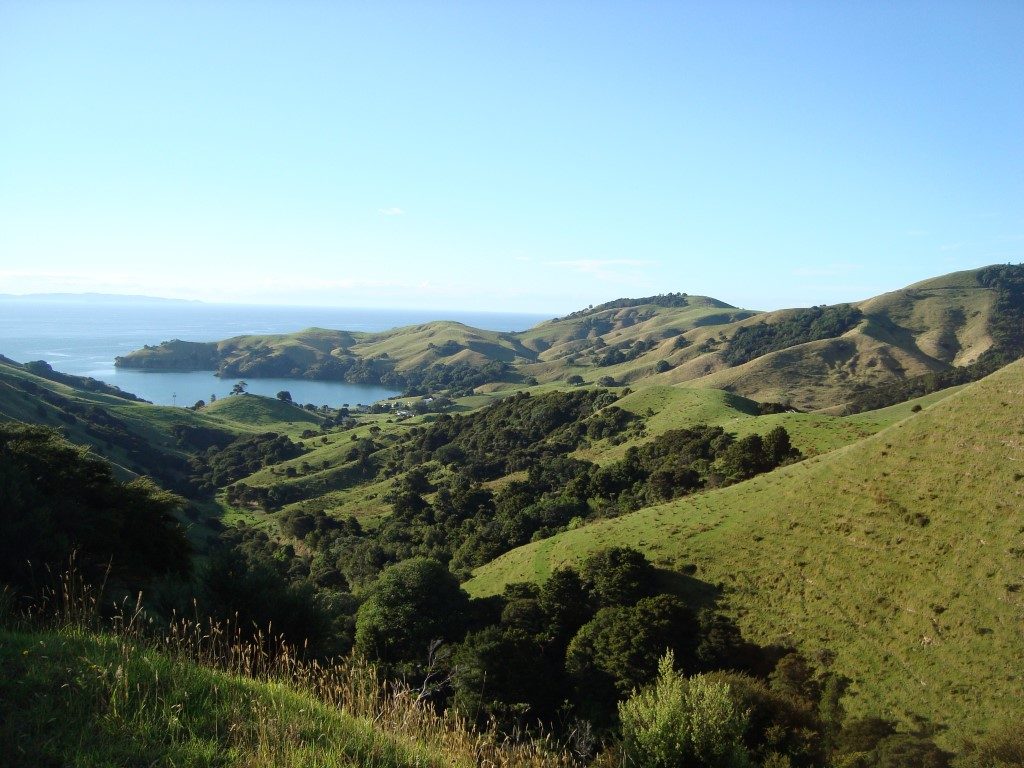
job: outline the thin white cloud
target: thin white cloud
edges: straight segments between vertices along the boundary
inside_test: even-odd
[[[378,208],[378,212],[382,215],[387,216],[400,216],[405,214],[405,212],[402,208],[398,207],[388,207],[379,209]]]

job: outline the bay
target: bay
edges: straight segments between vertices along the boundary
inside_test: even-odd
[[[211,372],[152,372],[114,368],[114,358],[144,346],[176,338],[188,341],[214,341],[239,335],[289,333],[311,327],[374,332],[441,319],[453,320],[482,329],[501,331],[524,330],[548,318],[535,314],[413,310],[226,305],[195,303],[82,300],[0,299],[0,354],[21,363],[43,359],[56,370],[73,375],[90,376],[160,405],[189,406],[200,400],[226,396],[238,379],[218,378]],[[295,402],[332,406],[368,404],[400,393],[380,386],[287,379],[246,379],[249,392],[274,397],[278,391],[288,390]]]

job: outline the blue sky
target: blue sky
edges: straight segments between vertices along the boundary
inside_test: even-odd
[[[465,2],[61,2],[4,0],[0,5],[0,292],[103,291],[239,302],[560,312],[626,295],[684,291],[761,309],[855,300],[949,271],[1024,259],[1024,5],[1019,2]]]

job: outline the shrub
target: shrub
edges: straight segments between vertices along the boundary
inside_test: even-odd
[[[704,766],[718,768],[745,768],[750,762],[742,741],[747,722],[747,714],[738,710],[727,684],[713,682],[701,675],[686,679],[675,671],[673,654],[669,652],[660,660],[658,678],[652,686],[634,693],[628,700],[619,704],[619,714],[622,726],[623,742],[622,749],[626,764],[640,768],[671,768],[677,766]]]

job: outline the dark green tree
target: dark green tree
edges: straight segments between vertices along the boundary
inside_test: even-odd
[[[425,662],[431,642],[437,640],[456,641],[463,631],[468,605],[468,597],[452,574],[438,561],[416,556],[385,569],[370,590],[370,596],[359,608],[356,623],[356,649],[366,657],[409,670],[415,670],[419,662]]]
[[[113,578],[133,587],[158,574],[187,572],[189,565],[189,546],[183,531],[172,516],[185,502],[142,478],[125,483],[115,479],[110,465],[84,448],[71,445],[52,429],[0,422],[0,580],[20,586],[33,581],[33,573],[43,575],[48,567],[59,572],[75,552],[77,566],[90,579],[99,579],[109,564]]]
[[[565,669],[574,682],[579,702],[584,712],[600,721],[605,721],[613,714],[615,701],[625,697],[634,689],[650,683],[657,673],[659,660],[666,650],[672,650],[680,660],[691,656],[696,632],[696,623],[690,610],[676,597],[664,594],[642,600],[634,606],[613,606],[600,609],[592,620],[583,626],[569,644],[566,654]]]
[[[600,606],[630,605],[653,593],[655,589],[655,570],[642,552],[628,547],[612,547],[595,552],[583,564],[581,573],[583,581]]]
[[[502,727],[511,727],[523,721],[549,720],[554,714],[559,699],[561,676],[543,655],[535,642],[525,633],[493,626],[468,635],[454,655],[454,666],[457,671],[454,680],[454,704],[461,714],[482,724],[494,718]]]

